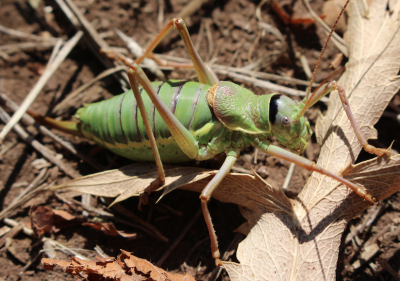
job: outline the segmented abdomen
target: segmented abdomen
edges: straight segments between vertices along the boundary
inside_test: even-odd
[[[150,144],[137,103],[131,90],[125,93],[104,101],[88,105],[78,110],[77,115],[81,122],[84,135],[88,138],[118,154],[131,159],[141,161],[153,161],[154,159]],[[214,115],[205,98],[206,92],[210,86],[195,82],[188,82],[171,80],[166,82],[153,82],[152,84],[157,93],[178,119],[194,136],[200,144],[206,144],[221,125]],[[141,93],[157,144],[159,148],[161,159],[165,162],[174,163],[190,160],[181,150],[174,140],[164,122],[152,103],[146,92],[140,87]]]

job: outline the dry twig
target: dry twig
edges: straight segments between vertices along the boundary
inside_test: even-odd
[[[13,128],[16,133],[27,143],[31,145],[39,152],[48,160],[52,163],[56,165],[69,176],[72,178],[77,178],[82,176],[77,172],[68,164],[63,162],[57,158],[55,153],[51,151],[36,140],[32,139],[32,137],[27,133],[25,131],[19,124],[15,124],[14,128]],[[0,119],[5,123],[9,124],[10,117],[4,109],[0,106]]]
[[[164,254],[157,262],[155,265],[160,267],[163,263],[168,257],[188,232],[195,222],[200,216],[202,214],[202,210],[200,209],[199,209],[189,222],[184,229],[173,243]]]
[[[14,114],[10,120],[6,125],[0,132],[0,142],[5,139],[7,135],[13,127],[18,122],[29,107],[39,94],[45,85],[67,56],[79,41],[83,35],[83,32],[79,31],[64,45],[64,47],[57,56],[51,64],[47,66],[44,72],[39,79],[33,88],[29,93],[20,107]]]

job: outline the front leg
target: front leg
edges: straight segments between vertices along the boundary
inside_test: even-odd
[[[271,145],[269,142],[265,141],[254,145],[264,152],[277,157],[288,161],[304,168],[310,171],[314,171],[319,173],[330,177],[342,183],[348,187],[359,196],[369,203],[373,205],[377,204],[376,198],[367,193],[367,192],[364,188],[349,181],[332,173],[317,165],[312,161],[277,146]]]
[[[357,137],[361,145],[362,147],[363,145],[364,150],[371,154],[374,154],[378,156],[383,156],[381,155],[385,154],[389,156],[391,155],[390,148],[387,149],[377,148],[373,146],[368,144],[367,140],[365,138],[362,134],[360,129],[356,122],[354,117],[351,111],[347,97],[346,97],[344,88],[335,81],[331,81],[327,86],[328,87],[332,87],[338,91],[344,109],[348,117]]]
[[[378,156],[385,154],[389,156],[391,155],[390,148],[386,149],[377,148],[371,145],[369,145],[366,139],[362,134],[360,128],[357,123],[351,111],[348,99],[346,97],[344,88],[335,81],[331,81],[319,87],[312,93],[310,97],[305,97],[300,105],[301,110],[298,114],[293,120],[297,120],[304,115],[305,111],[318,101],[324,96],[335,90],[337,90],[344,109],[345,111],[357,138],[361,146],[369,153],[374,154]]]

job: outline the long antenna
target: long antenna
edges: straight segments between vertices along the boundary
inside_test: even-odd
[[[316,73],[318,69],[320,62],[325,51],[328,43],[338,23],[350,0],[347,0],[343,8],[337,18],[334,25],[333,26],[323,47],[320,55],[316,65],[314,69],[312,77],[309,86],[307,87],[306,94],[307,92],[306,98],[308,98],[311,92],[311,88],[313,84],[315,79]]]

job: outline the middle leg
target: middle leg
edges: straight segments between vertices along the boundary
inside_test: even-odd
[[[212,193],[217,187],[226,175],[229,172],[236,161],[238,156],[240,152],[240,149],[235,149],[231,148],[227,153],[227,157],[224,162],[220,169],[211,181],[207,185],[203,190],[200,196],[202,209],[209,233],[211,242],[211,252],[217,266],[222,266],[222,262],[220,259],[220,252],[218,246],[218,242],[216,233],[212,223],[211,215],[208,209],[208,201],[210,200]]]
[[[344,88],[335,81],[331,81],[321,86],[314,91],[310,97],[306,97],[301,103],[302,108],[298,116],[294,119],[298,120],[299,117],[304,115],[305,111],[313,105],[322,98],[322,97],[335,90],[337,90],[344,109],[357,138],[360,144],[368,153],[378,155],[376,156],[381,156],[384,154],[391,156],[390,148],[386,149],[377,148],[371,145],[369,145],[366,139],[362,134],[359,126],[358,125],[350,108],[349,102],[346,96]]]

